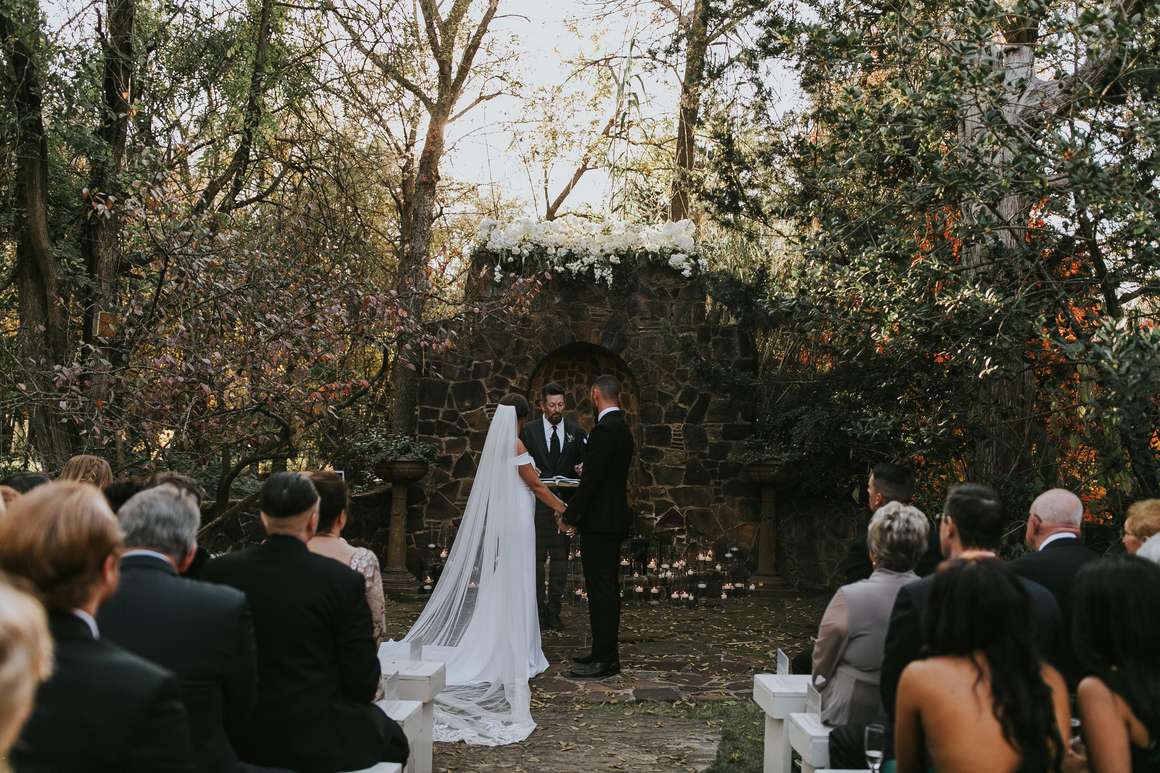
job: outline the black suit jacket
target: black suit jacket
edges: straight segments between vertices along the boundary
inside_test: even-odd
[[[624,536],[631,530],[632,522],[627,496],[627,481],[635,444],[622,410],[608,412],[596,425],[588,436],[584,456],[584,466],[579,487],[573,493],[563,517],[566,523],[576,526],[580,533]]]
[[[239,763],[231,739],[242,739],[256,702],[257,666],[250,615],[244,594],[237,589],[180,578],[170,563],[152,556],[130,555],[121,560],[121,581],[116,593],[103,605],[97,618],[103,636],[128,650],[173,672],[179,678],[183,702],[187,711],[197,770],[207,773],[230,770]]]
[[[1072,591],[1075,577],[1079,570],[1090,561],[1098,559],[1099,555],[1082,544],[1077,537],[1068,536],[1051,542],[1041,550],[1026,555],[1012,562],[1011,567],[1019,575],[1042,585],[1052,593],[1060,607],[1063,624],[1063,634],[1058,663],[1070,689],[1074,690],[1083,674],[1075,654],[1072,638]]]
[[[884,645],[884,655],[880,675],[880,690],[889,721],[893,724],[895,715],[895,701],[899,679],[904,668],[919,657],[924,641],[924,617],[935,576],[930,576],[912,582],[902,587],[895,600]],[[1057,662],[1061,638],[1063,634],[1059,606],[1050,592],[1041,585],[1021,577],[1020,581],[1030,596],[1032,634],[1043,658],[1053,664]]]
[[[578,424],[565,418],[558,429],[561,446],[561,452],[558,463],[554,466],[550,461],[547,439],[544,433],[542,416],[537,416],[533,420],[526,422],[519,437],[532,456],[541,477],[563,476],[577,478],[575,466],[583,462],[586,435]],[[536,498],[535,516],[537,533],[551,535],[557,532],[553,510]],[[555,493],[566,502],[570,500],[574,489],[554,489]]]
[[[275,534],[259,545],[215,558],[206,565],[202,574],[204,580],[228,585],[245,592],[251,610],[258,658],[258,700],[248,735],[239,749],[245,761],[303,771],[325,771],[361,769],[382,760],[386,744],[380,720],[386,717],[372,703],[380,681],[380,670],[362,576],[336,560],[311,553],[300,539]]]
[[[187,720],[176,678],[172,674],[104,639],[94,638],[87,622],[68,612],[51,611],[48,619],[54,643],[54,673],[39,687],[33,712],[9,756],[15,773],[58,773],[80,771],[87,773],[190,773],[194,770]]]

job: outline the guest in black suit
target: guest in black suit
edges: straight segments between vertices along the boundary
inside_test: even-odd
[[[883,462],[874,465],[868,478],[867,489],[867,503],[871,516],[890,501],[909,505],[913,500],[914,485],[913,473],[906,466]],[[870,557],[866,536],[869,523],[868,519],[866,526],[850,544],[839,568],[844,585],[850,585],[870,578],[874,570]],[[932,573],[942,559],[937,524],[929,524],[926,548],[913,569],[920,578]],[[791,669],[794,674],[812,673],[813,652],[811,647],[794,656],[791,662]]]
[[[1031,505],[1026,527],[1025,540],[1033,551],[1010,564],[1016,573],[1045,587],[1053,594],[1060,607],[1063,625],[1063,633],[1057,664],[1070,689],[1073,693],[1082,675],[1072,641],[1072,590],[1076,575],[1083,566],[1098,558],[1098,554],[1081,543],[1080,538],[1084,506],[1077,495],[1062,489],[1052,489],[1038,496]]]
[[[895,501],[905,504],[912,504],[914,489],[913,474],[906,466],[890,463],[878,463],[873,466],[867,482],[868,511],[872,515],[885,504]],[[841,567],[845,585],[868,579],[873,572],[865,537],[867,528],[863,528],[849,546]],[[913,571],[921,577],[931,574],[942,559],[938,538],[938,530],[933,523],[928,531],[928,547]]]
[[[948,493],[939,523],[942,551],[947,559],[995,558],[1000,547],[1006,522],[1000,498],[991,488],[977,484],[968,483],[953,487]],[[919,657],[924,641],[924,616],[935,574],[904,586],[896,597],[885,641],[880,683],[884,707],[891,725],[894,721],[896,692],[903,668]],[[1056,663],[1063,633],[1059,604],[1045,587],[1021,577],[1020,582],[1029,595],[1032,639],[1045,662]]]
[[[284,767],[305,773],[367,768],[381,761],[405,762],[409,748],[401,728],[372,703],[380,681],[380,667],[361,575],[338,561],[309,552],[306,543],[317,529],[319,496],[309,478],[297,473],[274,473],[261,489],[261,519],[269,537],[264,543],[210,560],[202,578],[234,587],[246,593],[253,618],[259,670],[257,707],[247,737],[239,750],[243,759],[264,765]]]
[[[613,376],[603,375],[595,379],[590,396],[597,412],[597,422],[587,439],[580,485],[575,491],[559,523],[560,529],[575,529],[582,535],[581,555],[589,606],[592,646],[591,654],[573,658],[572,676],[599,679],[618,673],[620,669],[618,645],[620,614],[620,592],[618,578],[621,544],[633,524],[627,496],[627,482],[635,444],[619,402],[619,384]]]
[[[194,498],[199,514],[206,494],[204,488],[193,478],[182,473],[170,470],[162,470],[153,473],[145,482],[145,487],[150,488],[164,484],[170,484]],[[182,576],[193,579],[199,579],[201,571],[212,556],[204,547],[197,546],[194,558],[181,572]]]
[[[30,581],[46,605],[55,649],[53,675],[40,686],[32,714],[11,752],[12,767],[20,773],[76,771],[118,773],[193,773],[187,717],[176,678],[169,672],[101,638],[94,615],[116,587],[122,534],[101,490],[84,482],[59,482],[42,486],[20,498],[0,522],[0,569]]]
[[[117,592],[102,606],[97,622],[108,639],[178,675],[188,717],[197,770],[205,773],[254,770],[240,762],[230,738],[242,739],[256,703],[257,668],[252,629],[245,595],[236,589],[184,579],[178,575],[194,557],[200,515],[192,496],[169,483],[137,493],[122,506],[119,515],[128,549],[121,559],[121,579]]]
[[[541,420],[526,422],[519,437],[531,455],[542,478],[560,476],[578,478],[577,466],[582,464],[586,436],[578,424],[564,417],[565,391],[559,384],[552,382],[541,388]],[[536,551],[536,586],[541,625],[546,630],[562,630],[561,611],[567,573],[570,537],[558,529],[554,512],[537,498],[535,507]],[[571,499],[572,489],[557,489],[555,493],[566,503]],[[545,562],[549,565],[545,584]]]

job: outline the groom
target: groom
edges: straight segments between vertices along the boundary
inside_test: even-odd
[[[619,673],[618,635],[620,616],[620,598],[618,582],[621,543],[630,529],[631,519],[627,497],[627,479],[635,445],[619,403],[619,384],[613,376],[603,375],[595,380],[591,390],[591,397],[598,420],[588,437],[580,482],[559,522],[560,530],[577,531],[583,536],[581,557],[589,605],[592,646],[590,655],[573,657],[572,677],[601,678]]]

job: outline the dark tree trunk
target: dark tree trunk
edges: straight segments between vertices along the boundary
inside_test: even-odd
[[[47,195],[48,179],[48,148],[43,117],[42,86],[42,64],[39,60],[39,6],[34,2],[19,0],[0,8],[0,30],[11,87],[9,97],[15,124],[15,158],[13,237],[15,244],[15,276],[19,299],[20,325],[20,350],[31,375],[27,386],[36,398],[29,417],[32,441],[47,467],[59,466],[75,449],[76,433],[67,423],[62,423],[55,401],[49,398],[54,389],[53,379],[54,366],[66,363],[69,350],[68,315],[60,288],[61,265],[56,257],[48,229]]]

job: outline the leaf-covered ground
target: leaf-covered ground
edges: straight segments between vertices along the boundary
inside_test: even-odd
[[[583,606],[568,606],[563,614],[567,632],[544,634],[544,650],[552,667],[533,682],[533,714],[540,727],[523,744],[493,748],[469,747],[462,744],[436,744],[434,769],[450,773],[508,771],[559,773],[578,771],[710,771],[714,773],[759,772],[761,767],[761,715],[750,699],[753,673],[772,670],[774,653],[779,646],[791,654],[803,648],[815,631],[827,598],[732,599],[721,607],[625,606],[621,634],[622,674],[599,682],[567,678],[570,653],[587,651],[587,611]],[[389,604],[388,635],[401,636],[419,612],[419,603]]]

